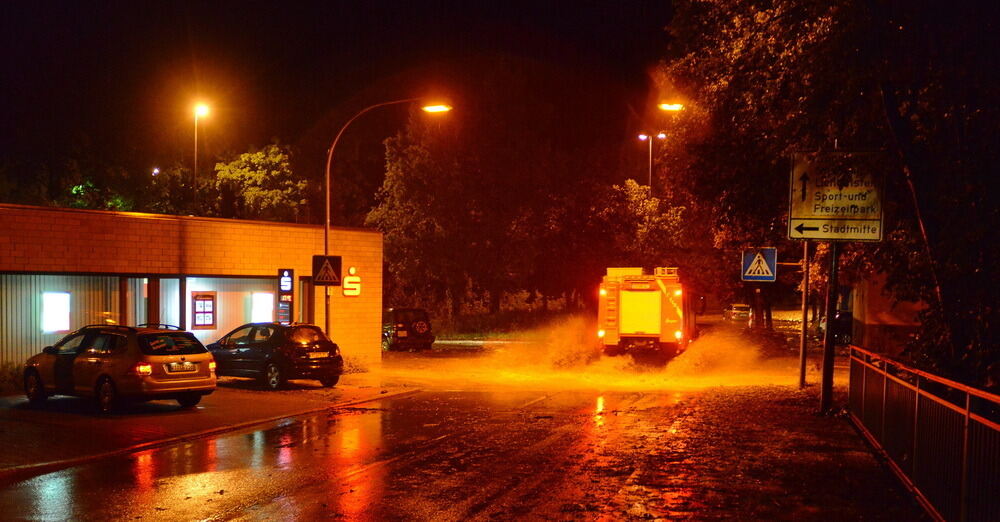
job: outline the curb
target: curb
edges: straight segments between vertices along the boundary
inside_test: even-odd
[[[349,400],[281,415],[213,428],[163,439],[135,444],[127,447],[96,454],[35,464],[20,465],[0,470],[0,487],[7,486],[14,482],[51,472],[106,458],[119,456],[175,443],[238,430],[283,419],[297,417],[389,398],[401,397],[421,393],[420,388],[386,393],[371,397]]]
[[[478,340],[436,340],[433,344],[447,345],[470,346],[483,346],[486,344],[496,345],[515,344],[531,344],[533,341],[519,340],[484,340],[480,339]]]

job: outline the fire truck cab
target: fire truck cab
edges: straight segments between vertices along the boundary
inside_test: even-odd
[[[603,344],[603,350],[606,355],[636,354],[640,352],[657,352],[666,357],[673,357],[684,351],[691,339],[696,336],[695,316],[692,297],[684,290],[676,267],[656,267],[653,274],[645,274],[643,268],[629,267],[609,267],[599,288],[598,335]]]

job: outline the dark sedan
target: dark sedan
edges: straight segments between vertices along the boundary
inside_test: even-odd
[[[285,325],[278,323],[251,323],[239,327],[208,347],[215,358],[218,375],[258,378],[267,389],[279,389],[290,379],[317,379],[326,387],[335,386],[343,372],[343,360],[338,346],[329,339],[318,326],[306,324]]]

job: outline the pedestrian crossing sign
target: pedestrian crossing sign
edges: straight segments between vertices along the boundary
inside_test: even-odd
[[[313,267],[312,274],[313,284],[317,286],[341,286],[341,276],[342,260],[340,256],[333,256],[313,255]]]
[[[773,282],[776,280],[776,248],[765,247],[767,248],[756,248],[744,250],[742,256],[742,266],[741,277],[742,281]]]

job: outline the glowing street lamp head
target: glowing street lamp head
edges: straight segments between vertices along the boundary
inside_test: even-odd
[[[662,132],[661,132],[656,135],[656,137],[659,139],[664,139],[666,138],[666,134]]]
[[[639,134],[638,137],[639,140],[644,141],[648,139],[649,139],[650,136],[646,134]]]
[[[422,107],[422,110],[429,113],[439,113],[448,112],[452,110],[452,106],[445,104],[435,104],[431,105],[426,105]]]
[[[661,103],[657,105],[659,109],[665,111],[680,111],[684,109],[684,105],[679,103]]]
[[[200,103],[195,106],[194,110],[194,114],[196,118],[207,116],[209,113],[209,106]]]

